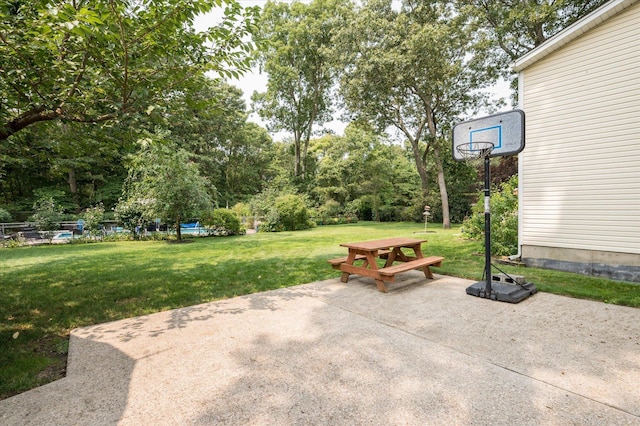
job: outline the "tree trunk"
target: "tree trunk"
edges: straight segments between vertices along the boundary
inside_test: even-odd
[[[301,174],[302,180],[306,178],[306,160],[310,138],[310,134],[306,134],[305,136],[303,148],[301,155],[300,161],[301,165]]]
[[[301,139],[300,135],[296,133],[297,134],[294,134],[295,155],[294,164],[294,176],[297,177],[300,175],[301,167],[300,169],[301,159],[301,151],[300,147],[301,143]]]
[[[177,240],[180,241],[182,240],[181,231],[181,226],[180,221],[181,223],[179,216],[176,220],[176,226]]]
[[[444,171],[442,161],[440,154],[440,145],[437,137],[436,122],[432,109],[428,108],[429,113],[428,116],[428,127],[431,138],[431,143],[433,147],[435,165],[437,172],[437,177],[441,201],[443,229],[450,229],[451,225],[450,220],[450,213],[448,199],[448,193],[445,179],[444,178]]]
[[[441,198],[442,211],[443,219],[443,229],[451,229],[449,206],[448,201],[448,193],[444,176],[444,172],[442,162],[440,156],[440,149],[438,145],[434,144],[433,148],[434,154],[434,158],[437,170],[437,177]]]
[[[407,132],[404,133],[408,138],[411,144],[414,160],[421,182],[421,187],[424,199],[426,200],[428,195],[428,177],[424,161],[422,160],[422,156],[419,147],[418,140],[414,138]]]
[[[318,91],[315,91],[316,95],[313,104],[311,116],[306,127],[304,131],[304,144],[302,153],[301,158],[301,170],[302,178],[305,179],[306,177],[306,161],[308,150],[308,148],[312,132],[313,124],[316,118],[318,101],[317,96]]]
[[[68,181],[70,192],[72,195],[73,201],[77,204],[79,203],[79,199],[77,189],[77,183],[76,179],[75,172],[72,168],[68,173]]]

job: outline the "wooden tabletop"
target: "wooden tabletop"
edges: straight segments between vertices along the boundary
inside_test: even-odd
[[[390,238],[378,240],[340,244],[340,246],[360,250],[371,250],[369,251],[387,249],[394,247],[411,247],[425,242],[428,240],[420,239],[416,239],[400,237]]]

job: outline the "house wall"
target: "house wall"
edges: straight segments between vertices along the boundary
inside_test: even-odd
[[[520,157],[521,211],[521,256],[527,264],[602,276],[629,281],[640,281],[640,3],[636,3],[610,19],[520,72],[520,105],[526,114],[526,146]]]

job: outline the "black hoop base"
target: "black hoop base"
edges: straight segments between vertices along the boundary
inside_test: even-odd
[[[466,293],[469,295],[485,298],[497,301],[512,303],[518,303],[524,300],[533,294],[537,293],[537,289],[534,284],[529,282],[521,285],[504,283],[492,283],[490,290],[489,288],[490,293],[487,293],[486,282],[484,281],[479,281],[466,288]]]

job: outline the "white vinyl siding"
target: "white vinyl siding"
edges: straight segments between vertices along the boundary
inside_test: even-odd
[[[522,107],[526,115],[526,145],[521,157],[521,245],[540,246],[640,254],[640,2],[623,11],[522,71]]]

